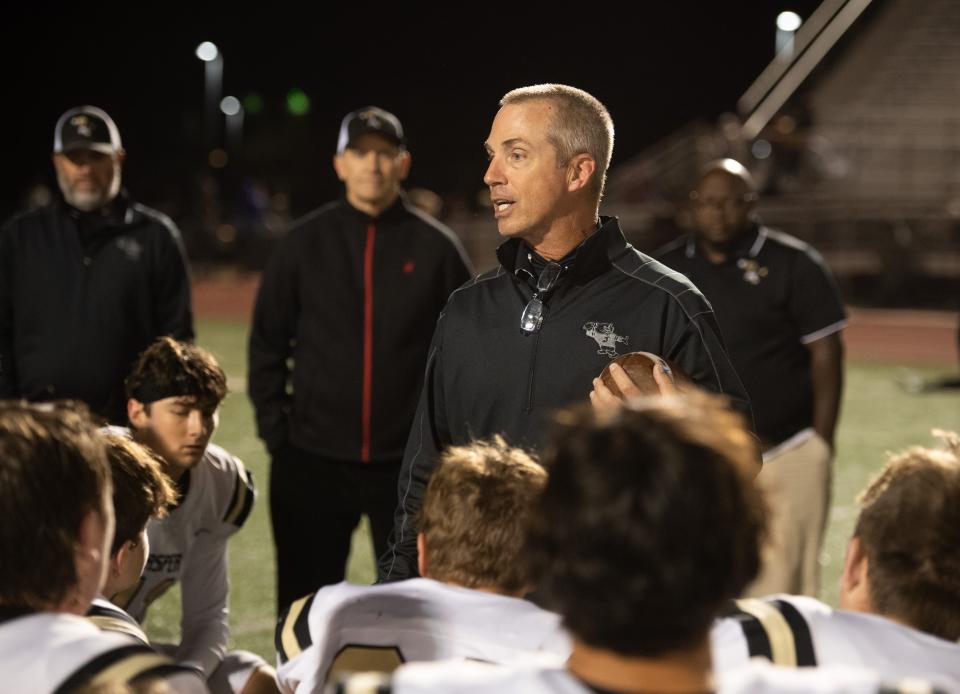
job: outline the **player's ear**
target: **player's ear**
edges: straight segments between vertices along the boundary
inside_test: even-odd
[[[421,577],[427,577],[426,545],[424,533],[420,532],[417,536],[418,564],[418,571]]]
[[[133,547],[132,541],[125,541],[120,547],[109,559],[109,573],[111,577],[117,577],[121,574],[125,562],[130,551]]]
[[[63,611],[83,616],[89,607],[89,602],[101,588],[107,561],[104,556],[104,546],[112,542],[112,528],[109,521],[105,522],[97,509],[90,509],[81,520],[76,544],[74,550],[74,558],[77,581],[75,588],[59,608]],[[111,535],[106,538],[105,533]]]
[[[133,398],[129,398],[127,405],[127,411],[128,419],[135,428],[145,428],[148,424],[149,416],[143,403]]]
[[[840,582],[840,605],[842,609],[865,612],[872,612],[872,602],[868,575],[869,559],[860,538],[852,537],[847,546],[843,570]]]

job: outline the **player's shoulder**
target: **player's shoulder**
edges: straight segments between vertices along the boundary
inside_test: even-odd
[[[274,640],[279,663],[284,664],[295,658],[312,645],[313,639],[310,629],[310,619],[318,593],[327,591],[325,599],[329,600],[342,586],[355,587],[343,581],[342,583],[325,587],[319,591],[304,596],[294,601],[280,612],[277,622]]]
[[[323,634],[336,615],[355,621],[363,614],[387,614],[396,613],[399,604],[437,603],[443,585],[429,579],[416,578],[372,586],[352,584],[346,581],[326,586],[295,601],[282,611],[278,620],[275,635],[275,645],[281,662],[287,662],[314,644],[314,634]]]
[[[86,615],[88,620],[101,630],[125,635],[145,645],[149,645],[149,640],[138,622],[124,610],[104,598],[96,598],[91,605]]]
[[[778,665],[791,666],[816,666],[818,662],[813,633],[816,625],[830,613],[830,607],[812,598],[780,594],[759,598],[743,598],[730,603],[721,620],[716,623],[711,634],[715,647],[715,658],[723,670],[745,658],[762,657]],[[737,652],[736,648],[730,651],[732,639],[745,644],[745,650],[735,657],[731,654]]]
[[[179,668],[167,657],[157,653],[144,644],[136,643],[126,636],[101,630],[82,617],[56,613],[44,613],[25,617],[3,625],[7,638],[0,637],[4,657],[0,659],[0,670],[10,691],[34,691],[40,682],[52,683],[49,689],[58,692],[71,692],[93,682],[108,684],[124,684],[140,677],[151,675],[160,677],[178,672]],[[42,671],[31,672],[33,664],[42,663]],[[6,669],[14,661],[20,665],[15,671]],[[32,681],[17,681],[18,677],[24,678],[31,677]],[[12,636],[17,642],[9,642]]]
[[[221,522],[239,528],[244,524],[252,508],[257,492],[253,474],[241,460],[220,446],[210,443],[200,463],[196,469],[198,481],[204,488],[204,492],[215,495]]]

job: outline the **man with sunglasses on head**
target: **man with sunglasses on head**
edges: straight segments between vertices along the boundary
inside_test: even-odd
[[[539,449],[551,411],[588,398],[595,378],[615,356],[633,351],[649,351],[675,362],[702,388],[725,394],[749,416],[748,399],[726,354],[709,304],[687,279],[634,249],[625,241],[616,218],[599,215],[599,206],[613,146],[613,122],[605,107],[590,94],[570,86],[549,84],[516,89],[504,96],[485,145],[489,163],[485,176],[500,234],[508,239],[497,249],[500,266],[453,292],[436,327],[424,387],[402,465],[391,549],[379,561],[380,581],[400,580],[417,574],[416,521],[422,496],[441,449],[493,434],[502,434],[511,445]]]
[[[0,231],[0,397],[42,401],[66,398],[83,401],[97,414],[119,425],[127,420],[123,382],[138,354],[159,336],[168,335],[180,340],[194,339],[187,263],[178,229],[167,216],[134,201],[120,185],[125,154],[117,126],[108,114],[94,106],[80,106],[64,112],[55,125],[52,159],[62,197],[46,207],[16,215]]]

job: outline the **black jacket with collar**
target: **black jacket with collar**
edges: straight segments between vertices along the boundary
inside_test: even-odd
[[[248,391],[255,408],[259,435],[274,455],[288,444],[328,458],[364,462],[398,460],[402,454],[419,393],[430,337],[438,316],[450,293],[469,279],[473,271],[459,242],[451,230],[406,203],[402,197],[375,219],[340,199],[316,210],[295,224],[269,261],[258,294],[249,343]]]
[[[540,331],[525,335],[520,328],[521,313],[536,288],[527,248],[520,239],[510,239],[498,248],[500,266],[460,288],[450,298],[438,324],[431,347],[425,384],[401,468],[398,506],[391,549],[380,561],[380,580],[397,580],[416,574],[415,522],[425,488],[440,452],[445,446],[464,444],[475,438],[502,434],[509,444],[535,449],[541,446],[552,411],[587,399],[593,380],[617,354],[645,350],[673,360],[704,388],[727,395],[752,421],[747,396],[724,350],[718,327],[708,302],[686,278],[633,248],[625,241],[616,218],[601,218],[601,227],[580,245],[572,262],[545,301],[544,319]]]
[[[13,217],[0,232],[0,397],[39,400],[70,398],[86,402],[92,410],[116,423],[126,423],[126,403],[123,382],[139,353],[158,336],[168,335],[181,340],[194,339],[187,263],[179,232],[168,216],[131,201],[123,191],[104,212],[83,213],[59,200],[48,206]]]

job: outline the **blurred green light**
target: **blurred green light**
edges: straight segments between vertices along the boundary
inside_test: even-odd
[[[300,88],[293,88],[287,94],[287,108],[290,113],[295,116],[302,116],[308,113],[310,109],[310,101],[308,96]]]
[[[264,108],[264,101],[261,95],[254,93],[250,93],[244,97],[243,103],[243,107],[246,113],[256,115],[262,112]]]

